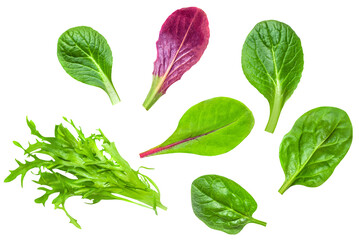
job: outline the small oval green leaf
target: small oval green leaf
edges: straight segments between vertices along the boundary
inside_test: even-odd
[[[144,157],[154,155],[170,153],[191,153],[200,155],[211,156],[226,153],[234,148],[248,136],[254,124],[254,118],[251,111],[245,105],[239,101],[231,98],[223,97],[217,97],[199,103],[190,108],[182,117],[175,132],[163,143],[158,146],[140,154],[140,157]]]
[[[285,180],[279,191],[282,194],[290,187],[294,185],[302,185],[310,187],[317,187],[324,183],[331,175],[336,167],[344,157],[349,150],[352,140],[352,124],[346,112],[340,109],[332,107],[321,107],[310,110],[300,117],[295,123],[290,132],[285,135],[280,146],[280,150],[279,154],[281,165],[285,174]]]
[[[224,177],[216,175],[206,175],[200,177],[193,181],[191,188],[192,207],[195,215],[209,227],[218,230],[231,234],[237,234],[243,229],[246,224],[250,223],[254,223],[266,226],[265,222],[253,218],[252,216],[257,208],[257,203],[249,193],[234,181]]]
[[[270,116],[265,130],[269,132],[273,133],[277,124],[280,113],[285,103],[296,89],[301,77],[304,63],[302,46],[299,38],[289,25],[273,20],[259,22],[246,38],[242,51],[242,66],[244,74],[250,83],[268,100],[270,107]]]
[[[113,61],[111,49],[106,40],[101,34],[89,27],[83,26],[72,28],[63,33],[58,40],[57,55],[60,63],[66,72],[75,79],[86,84],[98,87],[104,90],[110,98],[112,104],[117,104],[120,100],[112,82],[111,76],[112,66],[112,61]]]

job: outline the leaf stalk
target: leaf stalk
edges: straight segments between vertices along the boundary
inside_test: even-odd
[[[252,223],[255,223],[260,225],[266,227],[267,223],[263,221],[256,219],[253,218],[252,221]]]
[[[143,104],[143,107],[147,110],[149,110],[157,101],[157,100],[164,94],[159,91],[161,87],[163,82],[161,80],[162,78],[158,76],[154,75],[153,74],[153,79],[152,83],[151,88]]]
[[[278,191],[279,193],[283,195],[286,190],[290,187],[291,183],[291,181],[285,181]]]
[[[114,87],[111,81],[109,84],[105,84],[106,88],[106,91],[111,101],[112,105],[114,105],[120,102],[120,99],[117,92]]]
[[[282,98],[282,97],[279,91],[277,91],[274,100],[273,105],[270,106],[270,116],[267,124],[265,130],[266,131],[270,133],[272,133],[274,132],[279,119],[280,114],[284,104]]]

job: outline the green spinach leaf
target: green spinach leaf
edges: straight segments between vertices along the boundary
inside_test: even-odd
[[[242,51],[242,66],[244,74],[250,83],[268,100],[270,107],[270,116],[265,130],[269,132],[273,133],[277,124],[280,113],[284,105],[296,88],[300,80],[302,74],[304,62],[303,57],[303,52],[300,39],[292,29],[287,25],[277,21],[271,20],[258,23],[246,38]]]
[[[89,27],[81,26],[79,27],[75,27],[68,30],[61,35],[58,41],[57,54],[59,61],[66,72],[75,79],[81,82],[101,88],[107,93],[111,100],[112,104],[117,104],[120,100],[112,82],[111,75],[113,58],[111,50],[105,38],[96,31]]]
[[[246,224],[250,223],[254,223],[266,226],[265,222],[253,218],[252,216],[257,208],[257,203],[249,193],[234,181],[224,177],[216,175],[206,175],[200,177],[193,181],[191,188],[192,207],[195,215],[209,227],[218,230],[231,234],[237,234],[243,229]]]
[[[302,185],[310,187],[317,187],[324,183],[331,175],[336,167],[344,157],[349,150],[352,140],[352,125],[347,113],[340,109],[332,107],[321,107],[310,110],[300,117],[295,123],[290,132],[285,135],[280,146],[280,150],[279,154],[281,165],[285,174],[285,181],[279,191],[282,194],[290,187],[294,185]]]
[[[217,97],[199,103],[190,108],[182,117],[175,132],[163,143],[158,146],[140,154],[140,157],[144,157],[154,155],[170,153],[191,153],[201,155],[211,156],[226,153],[234,148],[247,137],[254,125],[254,118],[250,110],[242,103],[234,99],[223,97]]]

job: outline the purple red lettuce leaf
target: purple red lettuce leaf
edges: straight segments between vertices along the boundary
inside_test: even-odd
[[[143,105],[148,110],[162,96],[173,83],[181,79],[182,75],[198,62],[206,48],[208,44],[210,32],[209,31],[208,20],[204,11],[195,7],[190,7],[177,10],[168,17],[162,27],[160,32],[158,41],[156,42],[157,50],[157,58],[154,63],[153,80],[152,86]]]

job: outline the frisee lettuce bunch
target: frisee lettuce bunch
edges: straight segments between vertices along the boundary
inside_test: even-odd
[[[133,170],[128,163],[119,154],[114,143],[109,141],[99,128],[99,134],[93,134],[88,137],[85,136],[81,129],[76,127],[72,120],[63,119],[73,126],[79,136],[77,138],[65,127],[61,124],[55,126],[55,137],[44,137],[37,130],[33,121],[27,119],[27,123],[31,131],[38,139],[35,143],[29,144],[28,148],[23,148],[18,142],[14,141],[15,145],[23,149],[28,158],[32,158],[34,160],[23,163],[16,160],[19,165],[17,169],[10,171],[11,173],[4,181],[9,182],[21,175],[21,186],[23,186],[23,180],[27,172],[33,169],[39,170],[35,175],[40,176],[38,180],[33,182],[43,186],[37,189],[45,191],[43,195],[35,200],[35,202],[45,204],[51,194],[58,194],[52,201],[56,209],[62,209],[70,219],[70,223],[74,224],[76,227],[81,228],[76,219],[69,215],[65,207],[65,203],[68,198],[75,196],[80,196],[84,199],[89,199],[94,204],[104,200],[118,199],[137,204],[144,207],[151,208],[157,213],[156,208],[167,209],[160,201],[160,193],[158,188],[152,180],[138,171]],[[43,160],[36,154],[44,154],[50,156],[52,160]],[[98,145],[101,145],[103,149],[99,149]]]

